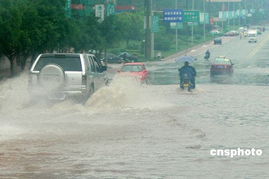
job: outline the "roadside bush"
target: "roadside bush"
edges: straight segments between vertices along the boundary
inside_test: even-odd
[[[127,47],[127,49],[134,50],[139,50],[141,47],[141,42],[137,41],[130,41]]]

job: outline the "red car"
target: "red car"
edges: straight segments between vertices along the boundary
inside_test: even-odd
[[[233,73],[233,64],[231,60],[225,57],[217,57],[213,62],[211,65],[210,74],[211,78],[212,77],[219,75],[232,75]]]
[[[141,81],[142,82],[148,83],[149,79],[149,72],[146,68],[144,63],[125,63],[118,72],[125,75],[131,76],[138,77]]]

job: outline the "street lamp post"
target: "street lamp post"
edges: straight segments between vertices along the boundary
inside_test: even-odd
[[[191,39],[191,43],[193,46],[194,38],[194,25],[192,21],[192,32],[190,33],[192,33],[191,37],[192,35]],[[194,0],[192,0],[192,10],[194,10]]]
[[[152,45],[153,45],[151,28],[152,24],[152,0],[146,0],[144,1],[145,5],[145,57],[146,59],[150,59],[152,56]]]
[[[206,3],[205,1],[207,0],[203,0],[203,4],[204,18],[203,31],[204,40],[205,42],[206,36],[206,24],[205,19],[206,21],[205,17],[206,7],[205,4],[206,6],[205,2]]]
[[[229,29],[230,21],[230,2],[231,1],[227,0],[228,2],[228,27]]]
[[[178,27],[176,22],[176,52],[178,49]],[[175,0],[175,7],[177,10],[178,6],[178,0]]]
[[[241,5],[242,2],[239,2],[239,12],[238,16],[239,22],[239,26],[241,26],[241,8],[242,10]]]

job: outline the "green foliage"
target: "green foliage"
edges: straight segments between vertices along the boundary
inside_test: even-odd
[[[118,20],[118,17],[115,15],[113,15],[108,17],[100,24],[100,28],[101,36],[102,37],[104,41],[103,46],[105,48],[113,47],[113,45],[114,45],[123,38],[122,32],[122,28],[123,28]]]
[[[65,7],[66,0],[0,0],[0,55],[5,55],[10,60],[12,69],[15,60],[20,64],[23,69],[27,57],[35,55],[39,53],[56,51],[67,51],[71,48],[74,48],[76,52],[85,51],[92,49],[102,52],[108,49],[128,51],[128,50],[144,52],[144,46],[143,42],[144,38],[144,16],[143,12],[144,0],[118,0],[119,5],[136,5],[140,11],[133,13],[124,13],[110,16],[105,18],[104,22],[98,22],[98,19],[93,16],[78,18],[69,18],[66,16]],[[161,31],[156,34],[155,44],[156,50],[170,51],[172,46],[175,42],[175,31],[170,29],[169,25],[162,22],[160,22]],[[153,9],[157,9],[161,10],[165,8],[174,7],[175,0],[158,0],[153,2]],[[179,30],[179,39],[183,39],[182,44],[188,43],[191,30],[190,26],[184,25],[184,29]],[[210,14],[217,16],[219,11],[222,7],[217,3],[206,3],[206,7]],[[203,30],[203,26],[197,26],[194,30],[196,35],[195,39],[201,40]],[[185,9],[191,6],[188,0],[178,0],[179,8]],[[203,0],[195,0],[195,9],[199,10],[203,10]],[[253,21],[257,21],[265,17],[265,14],[254,14]],[[251,0],[246,0],[246,6],[249,6]],[[207,31],[211,30],[207,27]]]
[[[72,24],[68,33],[70,38],[67,44],[65,45],[68,47],[74,47],[76,51],[79,51],[93,49],[100,49],[102,44],[103,40],[101,37],[101,33],[98,27],[99,25],[96,18],[92,16],[91,16],[80,19],[71,21],[69,21],[73,23]]]
[[[0,0],[0,54],[5,55],[10,60],[12,68],[13,69],[14,60],[24,68],[27,57],[37,55],[35,54],[46,52],[51,52],[55,50],[66,51],[73,47],[77,52],[82,51],[86,51],[93,49],[101,51],[116,46],[122,42],[123,40],[128,42],[133,40],[137,41],[143,39],[143,14],[135,13],[128,13],[115,15],[107,17],[101,24],[94,15],[82,18],[68,18],[65,13],[65,0]]]
[[[130,41],[127,46],[128,49],[133,50],[138,50],[141,46],[141,42],[139,41]]]
[[[126,41],[133,40],[141,40],[142,36],[143,38],[144,31],[143,27],[144,23],[143,15],[138,13],[123,13],[118,15],[118,22],[121,27],[122,27],[121,32],[122,30],[123,39],[128,40]]]
[[[3,55],[7,56],[11,63],[11,71],[13,71],[13,63],[15,58],[17,58],[17,62],[22,65],[22,69],[24,67],[26,58],[30,55],[41,52],[47,50],[52,50],[62,42],[64,38],[65,32],[65,27],[67,23],[64,14],[65,13],[62,7],[64,0],[60,0],[55,3],[54,1],[42,0],[33,1],[29,0],[2,0],[0,3],[0,49]]]
[[[21,19],[22,13],[18,7],[18,1],[10,2],[12,1],[0,1],[0,17],[1,15],[0,22],[0,48],[2,53],[10,57],[14,56],[15,55],[17,50],[21,47],[20,43],[18,43],[22,34],[20,27],[22,23],[22,17]]]
[[[156,50],[165,51],[169,50],[171,46],[171,42],[169,38],[167,38],[164,36],[157,36],[156,39],[155,44],[155,48]]]

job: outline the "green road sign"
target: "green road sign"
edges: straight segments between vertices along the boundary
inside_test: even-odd
[[[71,0],[67,0],[66,3],[65,7],[66,15],[67,17],[71,17]]]
[[[69,18],[70,16],[79,17],[90,16],[95,13],[98,17],[102,20],[104,16],[107,16],[115,14],[115,9],[116,3],[115,5],[115,0],[66,0],[66,4],[65,11],[66,9],[66,14]],[[104,7],[104,9],[102,6],[100,10],[100,6],[101,5],[105,6]],[[95,9],[98,8],[99,8],[99,9]]]
[[[185,11],[183,12],[184,16],[183,21],[186,22],[188,22],[199,23],[200,19],[200,12],[198,11]]]
[[[200,13],[200,24],[205,24],[203,23],[208,24],[210,23],[209,14],[207,13]]]
[[[159,17],[157,16],[153,16],[152,23],[152,32],[154,33],[159,32],[159,28],[160,30],[159,25]]]
[[[115,5],[113,4],[108,4],[106,7],[106,15],[109,16],[115,14]]]

